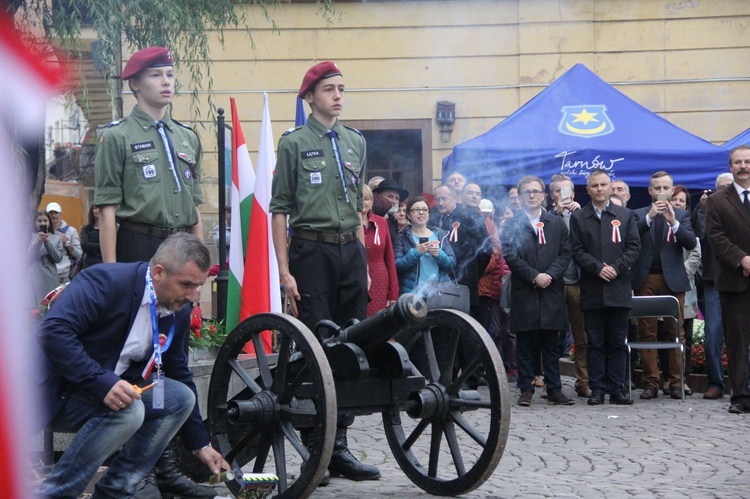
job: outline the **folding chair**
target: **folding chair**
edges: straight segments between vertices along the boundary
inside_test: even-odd
[[[635,296],[632,298],[633,302],[633,307],[630,312],[630,318],[652,318],[657,317],[666,318],[670,318],[675,321],[676,329],[677,332],[675,341],[655,342],[626,342],[628,349],[628,360],[632,349],[671,349],[675,348],[680,350],[679,363],[680,372],[684,377],[684,359],[685,349],[684,345],[680,339],[680,322],[681,314],[679,300],[673,296],[665,295],[667,296]],[[628,369],[628,393],[631,397],[632,387],[630,382],[631,376],[631,364],[627,361]],[[684,389],[685,383],[683,378],[681,385],[682,402],[685,400],[685,393]]]

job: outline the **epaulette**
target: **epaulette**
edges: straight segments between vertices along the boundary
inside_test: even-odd
[[[302,128],[304,125],[301,126],[293,127],[283,132],[282,137],[284,137],[295,131],[296,131]]]
[[[191,131],[193,131],[192,127],[191,127],[180,122],[172,118],[172,121],[178,125],[182,127]]]
[[[105,126],[104,128],[108,128],[116,126],[126,121],[127,117],[125,117],[118,120],[113,121],[106,125]]]
[[[342,125],[343,127],[348,129],[354,132],[363,137],[365,136],[357,129],[343,124]]]

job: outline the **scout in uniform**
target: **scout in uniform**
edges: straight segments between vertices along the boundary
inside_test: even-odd
[[[204,202],[200,186],[200,166],[201,146],[197,134],[189,127],[173,120],[167,110],[174,97],[175,80],[172,55],[165,47],[150,47],[132,54],[122,73],[137,101],[132,113],[127,117],[109,124],[98,138],[95,161],[96,184],[94,202],[100,209],[100,241],[103,262],[126,262],[149,261],[163,241],[174,232],[188,232],[202,240],[203,234],[200,212],[196,206]],[[216,495],[212,488],[197,484],[179,471],[174,459],[174,446],[171,442],[154,467],[156,481],[160,491],[188,498],[210,498]],[[137,497],[147,499],[162,497],[148,476],[139,487]]]
[[[168,106],[173,101],[175,80],[171,53],[164,47],[150,47],[136,53],[128,60],[121,78],[128,81],[138,103],[128,117],[109,124],[98,138],[95,161],[96,183],[94,204],[101,209],[100,223],[102,255],[105,262],[147,261],[151,258],[161,242],[173,232],[189,232],[202,239],[202,222],[197,206],[204,202],[200,186],[200,166],[201,146],[198,136],[191,128],[174,120],[169,116]]]
[[[279,142],[270,206],[273,237],[281,281],[290,299],[293,314],[312,329],[319,320],[328,319],[342,325],[351,319],[366,318],[367,292],[367,261],[360,215],[363,209],[362,185],[365,167],[365,139],[357,130],[341,125],[337,119],[343,107],[344,82],[341,72],[332,61],[316,64],[306,73],[298,95],[310,105],[311,113],[305,125],[286,132]],[[379,479],[380,473],[376,467],[360,463],[349,451],[347,445],[347,428],[354,418],[339,418],[334,449],[329,468],[331,475],[357,480]],[[287,216],[292,230],[291,241],[287,250]],[[306,440],[304,430],[301,439]]]

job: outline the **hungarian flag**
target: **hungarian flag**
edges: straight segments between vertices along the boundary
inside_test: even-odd
[[[248,314],[242,315],[243,302],[249,303],[251,284],[243,287],[250,221],[253,208],[256,177],[246,144],[237,111],[235,98],[230,98],[232,119],[232,182],[231,205],[231,227],[229,261],[229,275],[227,301],[226,328],[231,332]]]
[[[271,234],[271,216],[269,212],[272,178],[276,160],[268,104],[268,95],[264,92],[264,105],[258,153],[257,175],[251,215],[243,284],[243,299],[240,314],[241,320],[251,315],[264,312],[281,312],[280,282],[276,257]],[[264,334],[262,338],[266,352],[271,352],[271,334]]]

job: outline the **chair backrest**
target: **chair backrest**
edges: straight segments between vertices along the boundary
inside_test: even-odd
[[[679,321],[681,316],[679,300],[675,297],[670,295],[659,295],[655,296],[633,296],[632,301],[633,307],[629,314],[631,318],[666,317],[672,317],[675,321]]]

